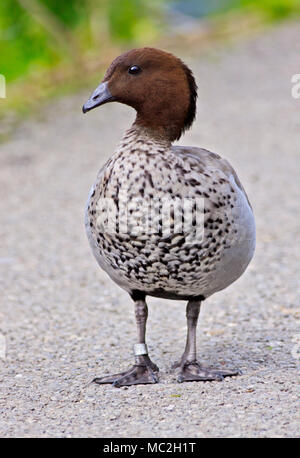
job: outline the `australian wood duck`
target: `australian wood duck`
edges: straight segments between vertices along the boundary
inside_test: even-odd
[[[97,384],[111,383],[116,387],[135,384],[154,383],[158,381],[158,367],[150,360],[145,339],[146,323],[148,311],[145,299],[147,295],[163,298],[188,301],[186,310],[187,322],[187,334],[186,347],[180,360],[172,366],[179,369],[178,381],[196,381],[221,380],[226,376],[238,375],[238,371],[216,370],[205,368],[198,362],[196,355],[196,328],[201,302],[216,292],[225,288],[241,276],[254,254],[255,242],[255,226],[253,214],[248,198],[235,171],[229,163],[218,155],[201,148],[177,146],[172,145],[194,121],[196,110],[197,87],[191,70],[179,59],[171,54],[152,48],[142,48],[129,51],[116,58],[109,67],[103,80],[82,108],[84,113],[107,102],[117,101],[133,107],[138,114],[130,129],[126,131],[116,151],[100,171],[89,195],[86,211],[86,226],[88,238],[96,259],[112,280],[128,292],[134,302],[138,333],[138,341],[134,347],[135,365],[125,372],[94,379]]]

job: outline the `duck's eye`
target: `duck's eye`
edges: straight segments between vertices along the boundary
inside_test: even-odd
[[[139,73],[140,73],[141,69],[139,66],[135,65],[131,66],[130,66],[128,70],[128,73],[131,74],[135,75]]]

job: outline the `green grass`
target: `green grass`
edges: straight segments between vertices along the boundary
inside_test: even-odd
[[[65,2],[58,0],[6,0],[0,2],[0,74],[5,76],[7,85],[7,99],[0,99],[0,119],[10,116],[24,116],[44,100],[54,95],[64,94],[75,90],[88,83],[96,72],[100,73],[111,59],[124,47],[138,46],[144,43],[149,44],[159,36],[161,24],[161,7],[165,0],[154,0],[150,2],[146,0],[69,0]]]
[[[97,49],[105,52],[104,46],[107,42],[118,43],[134,43],[140,39],[142,32],[154,37],[157,33],[158,23],[156,17],[163,0],[156,0],[151,3],[151,8],[146,0],[69,0],[65,2],[54,0],[7,0],[0,2],[0,73],[4,74],[8,83],[19,79],[23,79],[28,75],[39,72],[46,68],[52,68],[62,63],[69,64],[73,62],[75,57],[78,58]]]
[[[275,22],[283,20],[289,17],[300,13],[300,0],[266,0],[262,1],[246,0],[242,0],[238,2],[238,7],[246,8],[250,11],[255,11],[260,13],[264,16],[265,20],[271,22]]]

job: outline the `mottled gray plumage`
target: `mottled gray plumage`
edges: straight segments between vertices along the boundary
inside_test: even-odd
[[[86,212],[86,225],[88,237],[94,254],[101,267],[106,271],[115,282],[130,293],[136,290],[144,292],[149,295],[177,299],[189,299],[200,296],[206,297],[226,287],[238,278],[245,270],[253,255],[255,243],[255,230],[253,214],[246,195],[234,170],[227,161],[215,154],[201,148],[172,146],[167,142],[151,139],[143,129],[135,127],[126,133],[117,151],[101,170],[91,191]],[[142,204],[157,199],[157,205],[164,199],[172,199],[176,206],[175,211],[181,213],[184,198],[204,200],[204,231],[202,240],[196,244],[191,236],[191,243],[185,243],[188,233],[169,231],[171,235],[163,237],[159,223],[156,232],[148,234],[145,225],[149,212],[149,207]],[[111,198],[116,204],[123,196],[129,207],[128,217],[128,226],[132,233],[118,233],[107,229],[108,223],[103,217],[99,203],[104,198]],[[194,228],[190,223],[190,235]]]

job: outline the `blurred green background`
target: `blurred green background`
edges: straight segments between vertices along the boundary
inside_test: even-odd
[[[9,109],[24,112],[34,106],[35,101],[47,98],[52,95],[76,88],[83,84],[96,73],[99,79],[99,73],[117,53],[134,46],[159,45],[167,49],[177,32],[182,39],[190,34],[197,34],[197,24],[203,24],[203,21],[214,21],[214,35],[218,35],[218,28],[222,31],[227,30],[221,19],[230,17],[230,23],[235,26],[235,30],[244,28],[244,22],[239,18],[252,16],[259,18],[258,22],[267,25],[300,13],[300,0],[265,0],[261,2],[250,0],[185,0],[67,0],[0,0],[0,74],[5,76],[7,84],[7,99],[0,99],[0,116]]]

